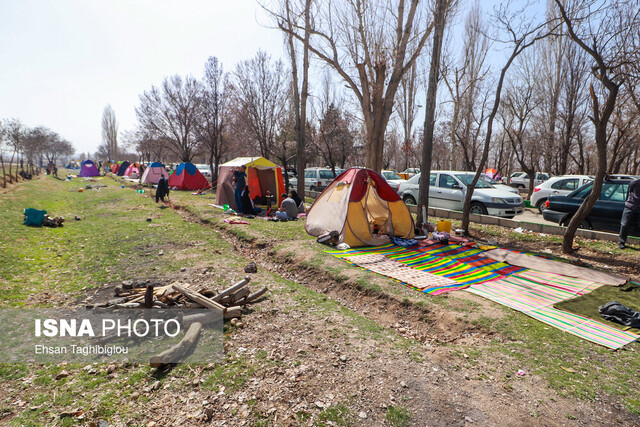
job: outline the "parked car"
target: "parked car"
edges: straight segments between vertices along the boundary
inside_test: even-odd
[[[494,179],[487,176],[488,175],[481,174],[479,178],[485,181],[494,187],[509,192],[519,195],[519,191],[515,188],[501,183],[501,182],[497,181]]]
[[[322,191],[339,175],[345,170],[337,168],[335,170],[335,176],[330,168],[323,168],[313,167],[305,169],[304,178],[305,176],[305,189],[312,191]],[[295,189],[297,185],[297,178],[290,178],[290,187]]]
[[[430,176],[429,201],[429,206],[462,211],[467,186],[474,178],[474,172],[444,171],[433,171]],[[523,199],[518,195],[494,187],[482,180],[478,180],[473,193],[470,209],[471,213],[513,218],[515,215],[523,213],[524,209]],[[409,180],[401,184],[398,192],[406,204],[416,204],[418,197],[420,173]]]
[[[382,176],[393,190],[397,192],[401,183],[405,181],[405,180],[401,178],[397,172],[389,170],[382,170],[381,173]]]
[[[530,179],[528,173],[520,172],[516,175],[512,174],[509,184],[513,187],[518,188],[528,188]],[[540,185],[543,182],[549,179],[549,174],[540,172],[537,172],[534,179],[534,186]]]
[[[590,212],[581,225],[582,228],[593,229],[615,232],[619,232],[621,218],[627,196],[629,185],[632,181],[627,179],[605,179],[600,196]],[[593,182],[589,182],[565,196],[550,196],[545,203],[546,207],[542,212],[544,219],[562,225],[567,225],[586,197],[591,193]],[[635,223],[630,230],[630,234],[640,237],[640,229]]]
[[[581,175],[566,175],[553,177],[537,186],[533,190],[531,197],[531,205],[536,207],[542,214],[546,200],[551,196],[562,195],[566,195],[572,192],[572,191],[593,180],[593,176]]]
[[[420,173],[420,169],[416,168],[408,168],[404,171],[397,174],[403,179],[407,180]]]
[[[195,164],[196,168],[207,178],[211,178],[211,171],[209,165],[205,164]]]

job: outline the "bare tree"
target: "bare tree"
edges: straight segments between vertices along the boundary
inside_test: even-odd
[[[260,49],[254,58],[244,61],[237,65],[234,80],[234,95],[241,110],[246,115],[245,120],[253,140],[261,156],[268,158],[272,152],[273,146],[279,130],[278,126],[287,101],[287,87],[288,81],[286,77],[283,63],[278,60],[272,66],[270,56]]]
[[[479,131],[483,126],[483,122],[486,117],[484,113],[486,105],[487,91],[483,91],[482,85],[488,71],[485,65],[486,58],[489,51],[490,42],[486,34],[486,24],[483,20],[479,2],[475,2],[465,21],[464,42],[459,64],[448,73],[443,73],[443,78],[453,102],[453,108],[450,135],[451,146],[449,168],[453,170],[457,168],[456,159],[462,153],[462,165],[463,170],[475,170],[477,157],[480,153]]]
[[[23,142],[26,133],[26,129],[20,120],[14,118],[12,119],[5,120],[4,127],[5,141],[12,154],[9,163],[9,173],[10,183],[12,183],[14,179],[18,182],[18,167],[15,168],[15,176],[12,176],[12,167],[14,160],[19,152]]]
[[[218,167],[222,158],[228,150],[228,146],[223,139],[227,116],[228,82],[225,77],[223,71],[223,67],[216,57],[210,57],[205,66],[204,88],[202,99],[202,118],[199,123],[198,130],[199,137],[207,151],[209,164],[211,170],[212,182],[216,183],[217,177]]]
[[[413,138],[412,138],[414,123],[417,116],[419,106],[416,101],[418,86],[418,79],[417,64],[414,64],[408,72],[403,75],[396,97],[396,102],[397,106],[396,111],[399,119],[402,125],[403,139],[401,150],[404,154],[404,170],[409,169],[411,155],[413,151]]]
[[[304,173],[306,166],[306,145],[307,136],[306,132],[308,88],[309,60],[309,44],[311,25],[311,0],[298,1],[290,0],[283,0],[280,15],[287,17],[280,24],[288,26],[288,31],[284,32],[291,63],[293,109],[295,117],[296,147],[296,159],[298,176],[297,183],[297,191],[300,197],[304,199],[305,190]],[[302,51],[302,86],[299,90],[298,62],[293,33],[296,27],[303,26]],[[288,186],[288,175],[285,174],[286,183]],[[293,10],[297,4],[299,10]]]
[[[183,78],[176,75],[164,80],[160,88],[152,86],[150,90],[143,93],[140,97],[140,103],[136,110],[136,114],[140,125],[147,133],[155,138],[164,140],[169,143],[168,148],[183,162],[190,162],[194,154],[195,149],[199,142],[196,133],[197,124],[200,119],[201,85],[197,80],[190,76]]]
[[[503,128],[513,150],[514,155],[522,171],[526,172],[529,177],[529,181],[527,198],[530,198],[533,191],[535,176],[540,164],[540,159],[544,151],[537,136],[545,136],[544,130],[538,135],[530,129],[530,123],[536,110],[540,108],[541,98],[538,94],[536,81],[535,70],[537,69],[535,57],[531,55],[523,55],[518,68],[517,76],[506,92],[502,115]]]
[[[569,161],[572,156],[572,146],[577,146],[581,151],[582,145],[578,143],[580,134],[587,119],[585,107],[586,99],[585,83],[587,75],[587,64],[584,51],[571,42],[566,48],[565,52],[564,69],[562,75],[563,79],[561,87],[559,115],[560,123],[560,140],[558,158],[558,166],[555,172],[560,175],[567,174]],[[578,166],[584,174],[584,161],[580,161]]]
[[[419,183],[418,206],[428,208],[429,189],[433,148],[433,142],[434,132],[437,89],[441,64],[440,62],[443,38],[447,15],[450,11],[453,2],[449,0],[436,0],[434,16],[435,26],[426,100],[423,141],[422,162],[422,168]],[[417,223],[422,224],[426,222],[426,215],[427,209],[418,209],[417,218]]]
[[[349,121],[337,105],[331,102],[323,111],[318,130],[314,143],[320,153],[325,164],[329,166],[335,175],[336,166],[344,167],[347,160],[352,153],[355,138],[353,132],[350,127]]]
[[[500,106],[501,95],[505,77],[507,72],[515,59],[526,49],[549,34],[548,22],[537,23],[524,15],[524,10],[511,11],[509,5],[500,5],[501,9],[497,10],[495,17],[498,25],[504,29],[508,38],[502,41],[511,45],[510,55],[501,70],[495,90],[493,106],[487,120],[487,127],[482,155],[473,180],[467,187],[463,209],[462,228],[468,234],[470,208],[474,189],[487,161],[493,128],[493,123]]]
[[[604,104],[601,108],[601,101],[592,83],[590,87],[592,121],[595,128],[595,141],[597,156],[597,166],[591,193],[585,199],[569,223],[563,239],[562,249],[564,253],[570,253],[573,249],[573,242],[575,233],[600,196],[604,177],[607,170],[607,127],[615,106],[619,91],[624,79],[622,64],[638,53],[629,49],[629,40],[635,36],[639,25],[637,12],[630,2],[622,1],[605,4],[597,0],[566,2],[555,0],[557,6],[570,38],[592,58],[593,64],[591,71],[594,79],[602,85]]]
[[[353,92],[361,107],[366,133],[366,166],[377,171],[381,171],[385,130],[393,110],[394,99],[402,77],[415,62],[425,44],[433,26],[427,13],[419,8],[420,0],[373,0],[369,1],[355,0],[326,0],[316,2],[317,13],[310,25],[308,47],[310,51],[337,72]],[[280,14],[274,13],[278,21],[279,28],[301,41],[305,40],[305,28],[300,25],[286,23],[287,17]],[[415,43],[408,43],[415,38]]]
[[[116,120],[115,113],[111,106],[107,105],[103,110],[102,123],[102,137],[105,148],[107,162],[116,159],[118,154],[118,125]]]

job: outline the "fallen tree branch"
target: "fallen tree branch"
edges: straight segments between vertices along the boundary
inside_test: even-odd
[[[202,323],[195,322],[190,326],[182,340],[177,344],[156,356],[150,357],[150,365],[155,368],[156,368],[169,363],[175,363],[186,354],[187,354],[198,338],[202,329]]]

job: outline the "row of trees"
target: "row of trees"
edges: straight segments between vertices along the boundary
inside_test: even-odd
[[[207,155],[214,176],[220,160],[237,155],[257,154],[277,160],[286,168],[295,158],[298,171],[312,163],[334,166],[358,165],[376,169],[409,167],[476,170],[476,180],[485,167],[494,167],[506,176],[514,169],[532,173],[541,169],[554,174],[577,173],[596,174],[596,191],[606,173],[637,173],[640,166],[639,133],[640,95],[637,91],[640,35],[637,3],[630,0],[547,0],[545,15],[527,11],[526,4],[506,2],[489,14],[481,10],[480,4],[453,0],[434,0],[430,3],[416,0],[276,0],[262,4],[283,36],[289,57],[286,65],[261,51],[226,74],[215,56],[206,63],[204,78],[173,76],[142,94],[136,111],[140,127],[126,137],[147,157],[162,158],[173,156],[184,162],[200,155]],[[464,23],[461,38],[450,25],[460,15]],[[416,122],[424,95],[425,121],[421,128]],[[427,74],[425,52],[430,55],[430,70]],[[426,199],[427,179],[420,190]],[[462,40],[461,46],[451,42],[455,37]],[[303,193],[303,180],[299,179],[299,191]],[[318,66],[310,70],[311,58]]]
[[[41,126],[31,128],[26,126],[19,119],[5,119],[0,122],[0,165],[2,169],[3,179],[2,184],[4,188],[9,183],[17,182],[21,174],[28,174],[32,175],[40,172],[40,167],[48,163],[56,164],[58,160],[67,160],[76,152],[71,143],[52,130]]]

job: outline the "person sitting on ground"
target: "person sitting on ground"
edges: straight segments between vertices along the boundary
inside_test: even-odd
[[[298,213],[303,213],[305,212],[305,208],[303,200],[301,198],[295,190],[291,190],[290,195],[290,196],[295,202],[298,208]]]
[[[292,198],[288,197],[286,193],[283,193],[281,197],[282,197],[282,201],[279,209],[276,213],[276,218],[288,220],[297,219],[298,209],[296,203]]]
[[[246,185],[241,195],[241,202],[243,210],[242,213],[246,215],[255,215],[260,213],[262,209],[259,207],[255,207],[253,200],[251,199],[249,189]]]

